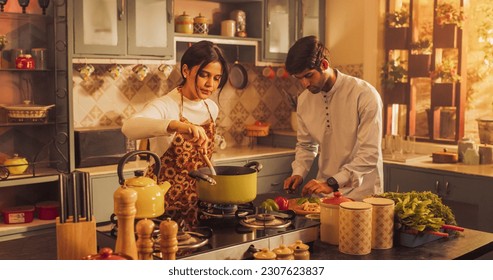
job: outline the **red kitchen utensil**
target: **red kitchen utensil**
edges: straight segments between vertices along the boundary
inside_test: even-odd
[[[5,224],[10,224],[29,223],[33,221],[35,208],[31,205],[23,205],[25,206],[20,206],[4,208],[2,211],[3,219]]]
[[[58,218],[58,210],[59,206],[57,201],[44,201],[42,202],[36,203],[36,205],[35,205],[38,218],[41,220],[52,220],[56,219],[57,216]]]

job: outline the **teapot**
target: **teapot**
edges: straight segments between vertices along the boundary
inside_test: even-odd
[[[119,181],[122,188],[131,188],[137,192],[137,200],[135,205],[137,212],[135,216],[136,219],[145,218],[154,218],[162,215],[165,211],[164,204],[164,197],[171,186],[167,181],[159,185],[156,181],[148,177],[144,176],[144,172],[140,170],[134,171],[135,177],[126,179],[123,176],[123,168],[127,160],[138,154],[147,154],[153,157],[154,161],[155,161],[154,174],[158,174],[161,167],[160,158],[154,152],[136,150],[138,151],[133,151],[126,154],[121,158],[118,164],[117,170]]]

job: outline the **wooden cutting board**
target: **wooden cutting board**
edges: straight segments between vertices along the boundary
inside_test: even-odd
[[[306,211],[301,208],[301,205],[299,205],[298,206],[297,201],[299,198],[288,199],[289,204],[287,208],[293,211],[297,214],[299,215],[316,214],[320,214],[320,211]]]

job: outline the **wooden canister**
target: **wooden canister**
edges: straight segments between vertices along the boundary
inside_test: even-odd
[[[372,205],[372,240],[371,244],[372,249],[389,249],[393,247],[394,218],[394,201],[390,199],[374,197],[370,197],[363,200],[363,201]]]
[[[365,255],[371,252],[372,219],[372,205],[364,202],[345,202],[340,204],[339,215],[339,251],[346,254],[357,255]]]

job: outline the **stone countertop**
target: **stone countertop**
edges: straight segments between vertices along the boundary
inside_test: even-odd
[[[312,247],[311,259],[314,260],[436,260],[475,259],[493,251],[493,233],[478,231],[470,229],[466,229],[463,233],[456,237],[444,238],[430,242],[414,248],[397,245],[390,249],[380,250],[373,249],[370,254],[364,255],[350,255],[339,252],[337,245],[332,245],[324,243],[319,240],[315,241]]]

